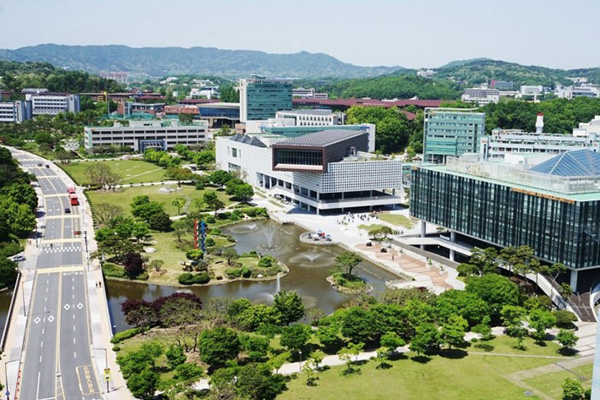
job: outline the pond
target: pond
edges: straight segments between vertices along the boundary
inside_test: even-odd
[[[4,329],[10,305],[11,300],[13,293],[13,289],[4,290],[0,291],[0,336]]]
[[[290,273],[280,279],[280,288],[284,290],[295,290],[301,295],[306,309],[318,307],[328,314],[341,306],[347,297],[333,289],[325,279],[331,273],[336,256],[344,250],[337,246],[318,246],[301,243],[298,236],[305,231],[294,225],[281,225],[272,221],[255,221],[242,223],[222,228],[223,232],[232,235],[237,241],[235,248],[240,253],[256,250],[264,255],[270,254],[288,266]],[[141,299],[152,300],[160,296],[168,295],[182,289],[173,287],[118,281],[107,281],[107,291],[111,313],[116,331],[127,329],[121,309],[121,303],[128,299]],[[182,290],[195,292],[206,304],[211,298],[218,297],[246,298],[256,303],[270,303],[277,289],[277,280],[260,282],[252,281],[240,281],[219,285],[190,287]],[[385,288],[385,281],[398,279],[397,276],[369,262],[363,261],[355,270],[358,275],[363,278],[378,292]]]

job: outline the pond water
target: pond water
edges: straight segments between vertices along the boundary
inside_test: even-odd
[[[9,309],[11,300],[13,294],[13,290],[13,289],[0,291],[0,335],[3,332],[8,314]]]
[[[239,253],[255,250],[264,255],[270,254],[288,266],[290,273],[280,279],[280,287],[284,290],[295,290],[300,294],[307,309],[318,307],[326,313],[331,313],[345,302],[346,296],[334,290],[326,280],[332,269],[337,255],[343,251],[339,246],[317,246],[301,243],[298,236],[305,231],[294,225],[281,225],[272,221],[259,221],[242,223],[220,229],[225,233],[230,234],[238,241],[235,247]],[[127,328],[121,309],[121,303],[128,299],[141,299],[152,300],[160,296],[168,295],[182,289],[172,287],[119,281],[106,281],[109,304],[115,329],[119,331]],[[182,290],[194,292],[206,303],[212,298],[217,297],[247,298],[256,303],[270,303],[277,289],[277,280],[263,282],[241,281],[221,285],[190,287]],[[399,278],[371,263],[362,261],[356,269],[356,273],[374,287],[375,292],[384,290],[386,281]]]

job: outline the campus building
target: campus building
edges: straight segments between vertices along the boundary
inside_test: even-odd
[[[128,127],[116,121],[112,127],[84,127],[84,147],[89,152],[93,152],[93,148],[99,146],[128,146],[132,151],[141,152],[148,148],[157,148],[161,150],[172,150],[176,144],[190,145],[194,145],[206,142],[208,134],[208,127],[206,122],[202,121],[189,125],[180,125],[177,120],[161,121],[128,121]]]
[[[491,134],[481,138],[480,147],[480,153],[484,158],[497,159],[502,159],[507,153],[518,154],[532,154],[536,153],[549,154],[557,154],[580,149],[587,148],[593,151],[598,151],[600,148],[600,135],[599,126],[600,119],[594,120],[587,124],[580,124],[580,128],[573,131],[573,135],[568,135],[543,132],[543,115],[539,113],[536,123],[536,132],[527,133],[522,130],[514,129],[507,130],[503,129],[494,129]],[[591,129],[596,128],[597,133]]]
[[[423,165],[413,168],[410,196],[410,214],[422,221],[422,236],[425,236],[425,223],[432,223],[451,230],[450,241],[440,240],[436,244],[450,249],[451,259],[454,255],[453,244],[458,236],[464,237],[464,241],[475,240],[480,248],[489,245],[502,247],[527,245],[535,249],[538,257],[549,263],[563,263],[570,271],[570,283],[575,290],[586,291],[600,280],[599,270],[600,264],[600,154],[586,149],[562,153],[539,163],[527,162],[514,163],[482,160],[475,155],[447,159],[446,165]]]
[[[0,102],[0,123],[21,123],[32,118],[31,111],[31,102],[25,101],[12,101],[8,102]]]
[[[500,99],[500,93],[499,89],[483,88],[470,88],[465,90],[460,99],[464,102],[473,102],[479,105],[484,105],[490,103],[498,103]]]
[[[274,79],[268,79],[256,75],[249,79],[240,79],[239,83],[240,105],[240,118],[242,122],[257,120],[264,120],[275,117],[276,112],[282,110],[292,110],[292,84],[290,80]]]
[[[295,126],[323,126],[342,125],[345,121],[345,114],[340,112],[334,112],[330,110],[322,109],[302,109],[298,110],[292,110],[278,111],[276,114],[276,118],[281,119],[292,119]]]
[[[270,135],[258,135],[238,134],[231,137],[216,137],[216,163],[221,169],[232,172],[238,172],[248,183],[267,191],[271,195],[281,197],[303,209],[314,211],[318,214],[324,211],[344,211],[355,208],[371,209],[400,204],[401,198],[394,195],[402,187],[400,178],[402,165],[400,160],[387,158],[368,153],[369,141],[369,133],[361,130],[324,130],[292,138]]]
[[[61,93],[53,93],[45,91],[40,91],[38,92],[26,94],[26,100],[31,101],[32,107],[32,115],[50,115],[54,116],[59,114],[68,112],[72,113],[76,113],[80,111],[80,100],[79,95],[75,94]]]
[[[447,157],[457,157],[466,153],[479,153],[479,148],[480,139],[485,133],[485,113],[475,112],[476,109],[432,108],[426,108],[424,118],[424,162],[444,163]]]

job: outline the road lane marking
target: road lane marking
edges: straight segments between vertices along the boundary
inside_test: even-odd
[[[76,344],[76,338],[73,338],[73,344]]]
[[[74,357],[76,360],[77,356],[76,351],[74,351]]]
[[[41,341],[40,346],[42,349],[43,347],[43,343],[45,342]]]
[[[43,335],[45,332],[45,328],[42,328],[42,330],[41,334]]]
[[[79,272],[84,270],[84,266],[77,265],[74,265],[70,266],[65,266],[59,267],[45,268],[37,270],[38,275],[39,274],[45,274],[72,272]]]
[[[40,354],[39,363],[42,363],[42,357]]]
[[[73,331],[77,330],[76,329],[76,327],[74,324],[73,326]]]
[[[36,399],[39,399],[39,395],[40,381],[40,371],[38,371],[37,389],[36,392]]]

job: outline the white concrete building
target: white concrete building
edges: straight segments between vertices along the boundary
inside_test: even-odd
[[[275,114],[277,119],[290,119],[294,120],[294,126],[323,126],[342,125],[345,121],[345,114],[338,112],[332,112],[331,110],[319,109],[301,109],[299,110],[291,110],[279,111]]]
[[[523,96],[538,96],[542,94],[544,89],[541,85],[534,86],[530,85],[522,85],[520,88],[520,95]]]
[[[5,123],[22,123],[23,121],[31,119],[31,103],[26,101],[12,101],[10,102],[0,102],[0,122]]]
[[[500,92],[498,89],[480,88],[470,88],[465,90],[460,99],[464,102],[473,102],[479,105],[484,105],[490,103],[498,103],[500,98]]]
[[[67,112],[76,113],[80,111],[80,100],[79,95],[75,94],[44,92],[37,93],[32,93],[26,94],[26,100],[32,102],[32,115],[55,115]]]
[[[588,136],[592,134],[596,134],[600,138],[600,116],[596,116],[588,123],[580,123],[578,128],[573,129],[573,136]]]
[[[536,124],[536,132],[529,133],[518,129],[494,129],[491,134],[481,138],[480,145],[480,152],[486,159],[501,159],[505,158],[510,154],[530,154],[537,153],[553,155],[573,150],[577,150],[586,148],[596,152],[600,150],[600,118],[593,120],[589,123],[595,130],[590,129],[589,133],[584,130],[580,130],[576,135],[576,130],[573,131],[573,135],[568,135],[553,133],[543,133],[543,115],[539,114]]]
[[[586,84],[579,86],[563,86],[559,84],[556,86],[555,93],[557,97],[570,99],[578,97],[589,97],[596,98],[600,97],[600,87],[596,85]]]
[[[372,209],[399,204],[401,199],[393,194],[402,187],[401,179],[402,167],[400,159],[391,159],[367,153],[369,132],[342,130],[326,130],[290,139],[274,137],[270,135],[245,135],[237,134],[231,137],[216,137],[216,159],[218,167],[226,171],[237,172],[250,184],[268,191],[272,195],[284,198],[302,208],[319,213],[323,211],[334,210],[343,212],[352,208]]]
[[[137,152],[142,152],[148,148],[158,148],[162,150],[168,150],[173,149],[176,144],[193,145],[206,142],[208,138],[208,124],[205,120],[196,122],[192,125],[180,125],[177,120],[161,121],[129,121],[129,126],[124,126],[120,123],[116,123],[111,127],[84,127],[84,143],[85,149],[89,152],[93,152],[93,147],[102,145],[121,146],[126,146]]]

